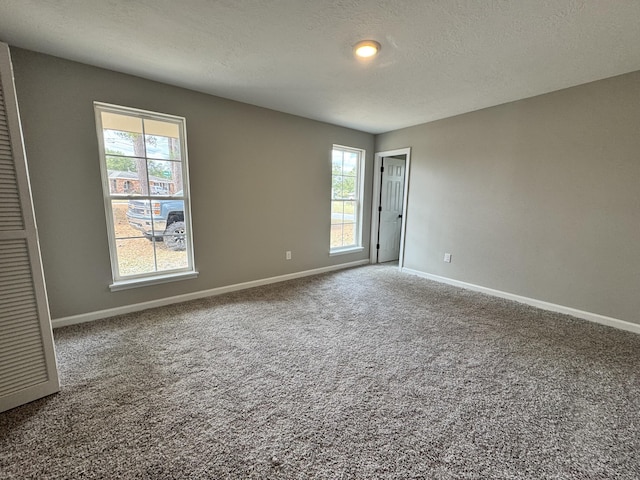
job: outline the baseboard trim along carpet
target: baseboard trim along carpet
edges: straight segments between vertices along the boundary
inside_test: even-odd
[[[52,327],[57,328],[101,319],[144,310],[222,294],[295,279],[348,268],[369,264],[369,259],[356,261],[324,267],[251,281],[185,294],[134,304],[65,317],[52,320]]]
[[[582,319],[623,330],[635,333],[640,334],[640,325],[630,322],[598,314],[535,299],[485,287],[457,280],[403,267],[401,271],[405,273],[414,275],[438,282],[510,300],[525,304],[546,310],[569,315]]]

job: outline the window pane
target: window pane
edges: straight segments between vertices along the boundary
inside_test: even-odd
[[[337,224],[335,225],[331,225],[331,231],[330,248],[338,248],[343,246],[342,238],[342,234],[343,224]]]
[[[357,181],[356,177],[347,176],[342,177],[343,197],[341,198],[350,199],[356,199],[356,181]]]
[[[186,222],[182,219],[185,217],[177,217],[178,211],[182,212],[184,208],[184,201],[169,200],[167,203],[175,207],[168,213],[169,221],[174,220],[166,228],[162,237],[163,242],[159,243],[156,251],[158,266],[158,270],[170,270],[188,267],[188,261],[187,252],[189,249]]]
[[[145,148],[142,134],[134,132],[104,129],[103,133],[105,148],[105,154],[110,154],[128,156],[145,157]]]
[[[344,207],[344,219],[345,223],[350,222],[355,222],[357,218],[357,207],[355,201],[343,201]]]
[[[332,152],[332,170],[334,174],[342,174],[342,170],[343,152],[340,150],[335,150],[335,148]]]
[[[116,239],[116,246],[119,272],[121,276],[135,275],[155,272],[154,248],[155,242],[142,237],[137,239]]]
[[[339,201],[332,201],[331,204],[331,224],[341,224],[344,220],[343,216],[344,208],[343,202]]]
[[[150,135],[145,135],[146,150],[148,158],[152,158],[170,160],[180,160],[180,154],[179,139],[170,137]]]
[[[347,175],[356,176],[357,174],[358,154],[354,152],[345,152],[344,155],[343,171],[343,175]]]
[[[336,199],[340,199],[344,198],[343,195],[343,177],[338,175],[334,175],[333,177],[332,175],[332,198]]]
[[[157,200],[141,199],[133,199],[128,201],[127,205],[126,220],[129,226],[137,231],[137,235],[148,237],[157,236],[163,233],[166,222],[162,217],[162,206],[161,202]],[[116,235],[119,233],[116,229]]]
[[[342,236],[343,246],[352,246],[356,244],[355,237],[356,228],[355,224],[343,224],[343,232]]]
[[[156,253],[158,269],[160,271],[172,270],[177,269],[182,269],[188,267],[188,261],[187,250],[173,250],[167,246],[168,242],[168,238],[164,236],[164,241],[156,243]]]
[[[163,246],[165,250],[176,252],[186,251],[187,247],[186,224],[184,221],[176,221],[167,226],[163,236]]]
[[[182,179],[182,166],[180,162],[153,160],[148,161],[148,169],[151,195],[172,195],[183,190]]]
[[[133,173],[137,172],[137,166],[136,159],[131,157],[112,155],[107,155],[106,158],[107,169],[110,171],[129,172]]]
[[[113,217],[113,223],[116,239],[134,237],[141,237],[143,236],[142,232],[131,225],[127,216],[129,208],[129,202],[126,200],[112,200],[111,202]]]
[[[119,195],[143,194],[143,187],[146,183],[146,175],[144,171],[145,160],[136,158],[109,155],[106,158],[109,182],[109,190],[112,195]]]

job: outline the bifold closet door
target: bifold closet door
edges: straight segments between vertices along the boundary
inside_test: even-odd
[[[59,387],[52,333],[29,181],[8,45],[0,42],[0,412],[58,391]]]

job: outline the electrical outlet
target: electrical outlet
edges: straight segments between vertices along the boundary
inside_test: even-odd
[[[451,259],[452,255],[449,253],[445,253],[444,256],[444,262],[451,263]]]
[[[286,250],[285,255],[286,260],[291,260],[292,258],[292,253],[291,251],[287,251]]]

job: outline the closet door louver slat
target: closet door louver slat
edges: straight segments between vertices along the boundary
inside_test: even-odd
[[[0,322],[0,412],[55,392],[59,390],[51,328],[30,191],[19,120],[8,46],[0,42],[0,219]]]

